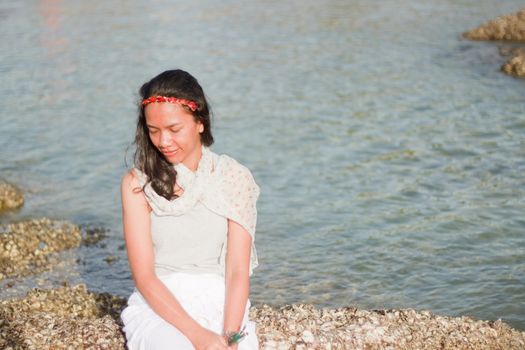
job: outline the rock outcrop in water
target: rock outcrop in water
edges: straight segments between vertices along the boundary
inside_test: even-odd
[[[435,315],[427,311],[417,311],[410,309],[396,309],[367,311],[354,308],[318,309],[308,304],[297,304],[278,308],[265,305],[254,307],[250,310],[250,317],[257,322],[257,332],[261,349],[525,349],[525,333],[513,329],[501,321],[482,321],[469,317],[449,317]],[[23,298],[0,301],[0,348],[11,349],[59,349],[67,347],[89,349],[125,349],[125,339],[122,331],[119,316],[126,300],[106,294],[98,294],[87,291],[84,284],[71,287],[65,286],[50,290],[33,290]]]
[[[467,32],[463,33],[464,37],[471,40],[499,40],[521,42],[525,42],[525,8],[524,8],[515,13],[499,17],[484,24]],[[502,71],[510,75],[521,77],[525,77],[525,49],[514,49],[511,58],[501,67]]]
[[[35,274],[49,269],[60,262],[57,252],[70,248],[79,247],[81,240],[81,235],[79,227],[73,224],[62,221],[54,221],[44,218],[42,219],[36,219],[0,226],[0,280],[9,277],[22,276],[30,274]]]
[[[478,27],[464,33],[463,34],[464,37],[471,40],[496,40],[519,41],[525,41],[525,7],[516,13],[498,17]]]
[[[518,48],[510,50],[511,58],[502,66],[502,70],[506,73],[510,75],[521,77],[525,77],[525,48]]]
[[[0,182],[0,212],[7,210],[17,209],[23,205],[24,199],[22,191],[15,186],[11,184],[4,182]]]

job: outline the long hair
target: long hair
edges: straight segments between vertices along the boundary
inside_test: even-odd
[[[136,147],[134,158],[135,167],[147,175],[148,180],[155,192],[169,200],[175,198],[174,189],[177,174],[173,166],[158,150],[150,140],[142,100],[156,95],[186,99],[197,103],[197,110],[191,111],[187,106],[181,106],[192,114],[196,122],[201,122],[205,129],[200,135],[201,143],[206,146],[212,145],[214,141],[211,130],[211,111],[202,88],[196,79],[188,73],[179,69],[163,72],[141,86],[139,91],[140,99],[138,103],[138,118],[134,143]]]

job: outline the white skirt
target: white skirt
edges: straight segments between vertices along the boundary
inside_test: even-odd
[[[216,274],[195,274],[177,272],[158,277],[178,300],[188,314],[202,326],[216,333],[221,334],[223,329],[225,292],[225,286],[224,277]],[[126,335],[128,350],[194,349],[193,345],[185,335],[172,325],[156,314],[139,292],[135,289],[129,298],[127,307],[121,312],[121,318],[124,324],[124,331]],[[248,298],[243,323],[246,327],[248,335],[239,343],[238,350],[257,350],[258,346],[255,323],[249,320],[248,314],[251,304]]]

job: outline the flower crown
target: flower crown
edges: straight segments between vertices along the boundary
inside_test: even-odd
[[[182,105],[186,106],[194,113],[197,109],[197,103],[193,101],[179,98],[175,97],[157,96],[152,96],[148,98],[147,98],[142,101],[142,106],[146,106],[150,103],[159,102],[178,103]]]

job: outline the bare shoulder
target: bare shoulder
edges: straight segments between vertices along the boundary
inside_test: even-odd
[[[123,207],[130,208],[136,207],[139,208],[147,208],[148,211],[152,211],[147,201],[143,190],[141,180],[135,170],[131,169],[126,172],[122,178],[121,185],[121,195],[122,203]]]
[[[141,188],[140,184],[139,179],[137,175],[133,169],[131,169],[126,172],[122,178],[121,183],[121,190],[124,191],[133,191],[134,188]]]

